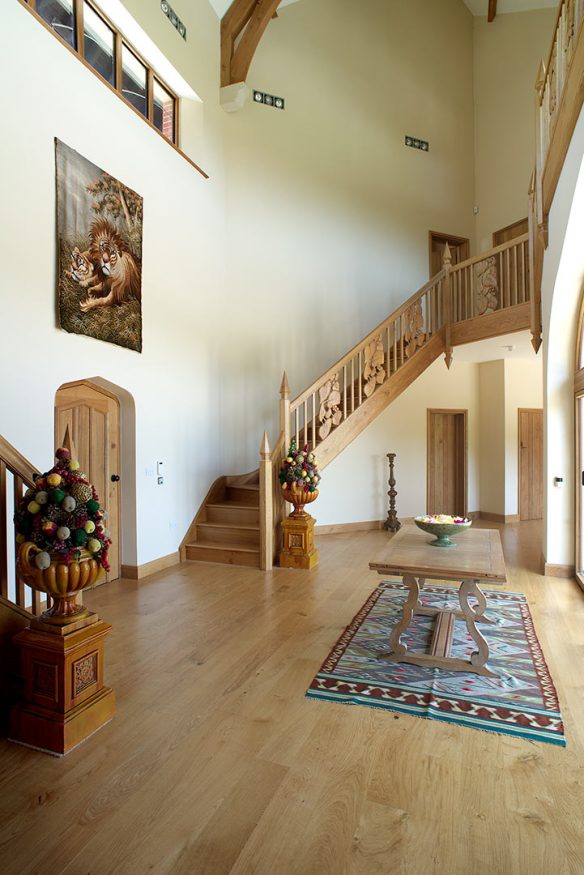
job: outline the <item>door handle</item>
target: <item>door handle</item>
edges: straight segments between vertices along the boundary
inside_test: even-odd
[[[112,474],[110,479],[111,479],[112,482],[117,482],[120,480],[120,476],[116,474]]]

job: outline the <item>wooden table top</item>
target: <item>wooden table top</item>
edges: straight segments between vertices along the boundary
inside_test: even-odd
[[[402,527],[388,544],[386,557],[381,561],[369,563],[370,569],[385,574],[394,573],[398,574],[409,573],[420,577],[464,580],[469,579],[485,580],[494,583],[504,583],[506,579],[506,570],[500,538],[498,530],[469,528],[451,536],[457,547],[443,548],[430,546],[434,536],[424,532],[411,523]]]

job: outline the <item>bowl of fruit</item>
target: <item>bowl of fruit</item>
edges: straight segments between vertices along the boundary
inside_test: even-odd
[[[441,514],[433,515],[428,513],[427,515],[415,517],[414,520],[415,524],[423,531],[436,536],[436,539],[430,542],[430,546],[441,547],[452,547],[456,546],[455,542],[450,540],[450,536],[468,529],[472,524],[472,520],[464,517]]]

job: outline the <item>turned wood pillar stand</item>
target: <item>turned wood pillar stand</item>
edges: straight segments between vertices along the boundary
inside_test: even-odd
[[[395,453],[389,453],[387,456],[389,463],[389,477],[388,484],[390,488],[388,492],[389,500],[389,504],[388,517],[384,524],[384,528],[388,531],[394,533],[398,531],[401,527],[401,523],[398,518],[395,503],[397,492],[395,489],[396,482],[394,476],[394,462],[396,455]]]
[[[115,692],[104,685],[104,644],[111,627],[94,613],[66,625],[53,625],[34,618],[29,627],[16,635],[13,640],[20,650],[25,700],[12,708],[10,719],[10,740],[59,756],[66,754],[112,719],[115,712]]]

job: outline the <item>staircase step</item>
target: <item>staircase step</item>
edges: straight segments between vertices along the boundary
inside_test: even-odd
[[[227,501],[231,501],[249,506],[259,507],[259,485],[247,485],[245,486],[227,486],[225,492],[225,498]]]
[[[216,544],[212,544],[199,542],[185,546],[186,560],[245,566],[259,568],[259,549],[244,545],[230,545],[230,547],[223,547]]]
[[[233,544],[259,548],[259,523],[248,525],[234,524],[208,521],[199,523],[196,525],[197,543],[221,544],[229,547]]]
[[[254,525],[259,524],[259,506],[244,504],[233,501],[219,501],[206,504],[206,521],[223,523],[233,525]]]

